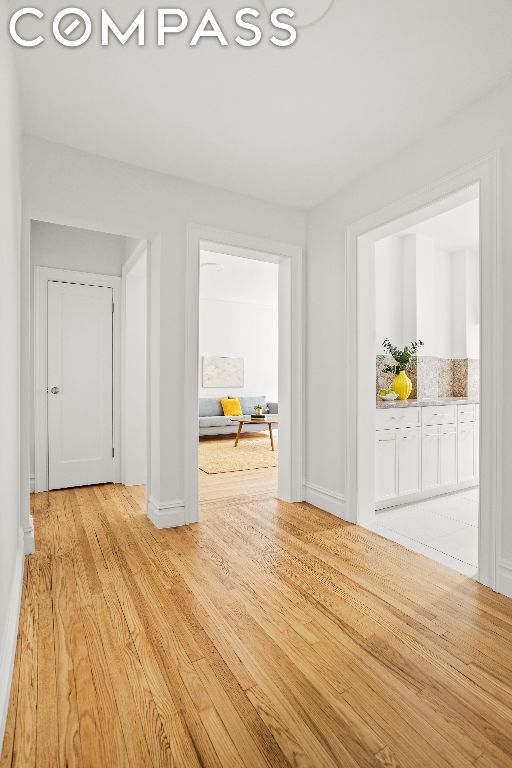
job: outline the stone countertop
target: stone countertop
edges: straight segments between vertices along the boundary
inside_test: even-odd
[[[414,407],[439,406],[453,404],[479,404],[479,399],[452,397],[447,398],[417,400],[411,399],[403,401],[398,400],[390,401],[384,401],[377,397],[376,405],[377,409],[401,408]]]

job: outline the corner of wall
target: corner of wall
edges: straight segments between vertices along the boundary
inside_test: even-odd
[[[341,494],[319,486],[309,482],[305,482],[305,500],[314,506],[333,515],[338,518],[350,522],[346,513],[346,504],[345,497]]]
[[[19,618],[20,614],[24,566],[24,550],[25,546],[23,529],[20,529],[14,570],[8,600],[5,625],[0,640],[0,748],[3,742],[7,718],[17,642]]]

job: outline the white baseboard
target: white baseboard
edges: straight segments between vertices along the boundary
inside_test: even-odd
[[[147,513],[148,517],[155,527],[159,529],[164,529],[182,526],[187,524],[185,504],[184,501],[163,502],[159,502],[152,497],[149,497],[147,505]]]
[[[431,489],[414,493],[410,493],[399,497],[395,497],[381,501],[376,501],[375,508],[377,512],[408,505],[420,501],[440,497],[447,496],[458,493],[465,490],[469,490],[478,486],[478,482],[471,480],[452,485]]]
[[[29,517],[29,524],[23,529],[24,541],[24,552],[25,556],[35,553],[35,542],[34,527],[33,518],[31,514]]]
[[[121,478],[121,482],[123,486],[132,487],[146,485],[147,481],[147,478],[139,478],[134,480],[132,479],[125,479]]]
[[[30,492],[31,494],[35,493],[36,482],[36,478],[35,475],[30,475],[29,482]]]
[[[345,502],[345,497],[341,494],[329,490],[316,485],[312,483],[305,482],[305,491],[306,501],[319,508],[343,520],[347,520]]]
[[[5,625],[0,636],[0,749],[3,742],[7,716],[16,648],[23,581],[24,555],[24,533],[20,530],[14,570],[8,602]]]
[[[508,560],[501,560],[498,564],[496,579],[496,591],[499,593],[512,598],[512,561]]]

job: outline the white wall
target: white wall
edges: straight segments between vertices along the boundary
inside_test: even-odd
[[[456,357],[475,359],[480,359],[480,273],[479,252],[469,249],[465,249],[452,254],[452,278],[453,284],[452,303],[454,342]]]
[[[454,329],[452,311],[452,300],[454,289],[452,266],[452,260],[449,254],[436,248],[432,240],[422,235],[413,235],[417,241],[416,271],[417,324],[417,336],[423,341],[425,346],[421,350],[421,355],[448,359],[456,356],[461,350],[456,350],[453,343],[454,337]],[[465,323],[465,314],[461,319],[461,324]]]
[[[0,746],[3,740],[16,637],[22,571],[23,543],[20,514],[20,316],[20,249],[21,227],[20,150],[21,133],[16,82],[7,35],[3,34],[0,38],[0,101],[2,112],[0,123],[0,229],[1,235],[0,262],[0,355],[2,371],[0,378]],[[6,25],[4,4],[0,10],[0,26],[3,30]]]
[[[120,276],[122,266],[125,256],[125,238],[110,234],[38,221],[33,221],[31,227],[31,263],[34,265],[101,274]]]
[[[151,435],[151,473],[148,481],[150,497],[156,502],[184,511],[185,473],[183,443],[185,430],[184,413],[177,405],[183,402],[185,386],[186,318],[186,272],[188,225],[192,223],[299,246],[305,244],[305,216],[301,211],[210,188],[36,139],[27,137],[25,148],[24,179],[24,202],[26,217],[150,240],[150,291],[149,322],[161,328],[149,350],[151,393],[150,429]],[[292,412],[301,404],[291,402]]]
[[[508,287],[512,284],[512,260],[505,257],[512,251],[512,221],[508,213],[512,205],[512,82],[508,82],[463,111],[434,131],[424,141],[413,146],[350,185],[340,193],[312,211],[309,223],[307,290],[308,329],[307,336],[308,359],[307,416],[307,479],[334,493],[344,494],[346,486],[346,455],[353,447],[346,443],[347,407],[344,395],[347,385],[346,371],[356,362],[347,359],[345,328],[345,262],[347,226],[438,181],[492,151],[501,148],[501,219],[500,245],[504,254],[502,284],[505,329],[512,326],[512,305],[507,296]],[[512,474],[506,470],[512,463],[512,446],[505,436],[502,447],[503,464],[499,469],[503,484],[503,498],[512,497]],[[502,557],[512,562],[512,515],[505,515],[501,533]],[[507,393],[512,379],[512,358],[504,348],[502,390]],[[512,433],[512,404],[504,397],[503,436]],[[326,431],[321,419],[317,418],[318,402],[328,402],[330,430]]]
[[[212,263],[218,265],[220,271],[202,268],[200,286],[199,360],[199,397],[267,395],[267,401],[278,402],[278,338],[279,334],[278,305],[278,265],[271,263],[229,255],[202,251],[201,264]],[[211,355],[217,356],[240,357],[244,359],[244,386],[235,388],[203,388],[202,383],[202,357]]]
[[[376,330],[377,352],[382,355],[382,341],[387,335],[395,346],[401,347],[416,339],[421,339],[424,343],[419,355],[454,359],[479,356],[479,264],[478,253],[468,249],[451,254],[439,248],[431,237],[421,234],[408,234],[385,238],[377,242],[375,250],[376,282]]]
[[[146,271],[147,267],[147,253],[145,248],[131,264],[127,270],[123,269],[122,289],[124,301],[123,352],[123,375],[122,458],[122,482],[127,485],[140,485],[145,483],[147,478],[147,400],[146,363],[147,303],[146,299],[147,289]]]
[[[377,354],[383,354],[382,342],[388,337],[395,346],[402,347],[416,338],[417,331],[416,302],[416,262],[415,255],[409,253],[408,245],[409,237],[403,238],[393,236],[378,241],[375,246],[376,350]]]
[[[267,395],[267,401],[278,402],[278,306],[200,299],[200,397],[237,397],[247,395]],[[202,360],[205,355],[215,355],[233,357],[240,357],[244,359],[244,386],[235,388],[203,388],[202,383]]]

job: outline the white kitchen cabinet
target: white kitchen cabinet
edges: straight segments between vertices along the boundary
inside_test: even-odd
[[[396,407],[385,409],[377,410],[376,417],[376,427],[377,431],[401,428],[416,427],[421,426],[421,417],[420,408],[416,407]]]
[[[480,411],[480,407],[478,404],[476,407],[475,438],[476,448],[476,477],[477,483],[479,480],[480,456],[480,421],[479,417]]]
[[[421,486],[422,490],[437,489],[440,484],[440,430],[436,425],[431,427],[424,427],[422,431],[422,479]]]
[[[439,455],[440,461],[440,486],[447,486],[456,485],[458,477],[457,462],[457,425],[451,425],[444,427],[440,427],[440,437],[439,435],[440,445]]]
[[[477,431],[476,422],[470,423],[459,424],[458,431],[458,483],[466,483],[472,481],[476,482],[478,461],[477,456]]]
[[[428,426],[422,428],[421,475],[421,490],[425,491],[437,489],[446,486],[455,485],[457,481],[457,424],[450,424],[446,426]]]
[[[376,445],[376,478],[375,491],[377,500],[382,501],[396,497],[398,493],[397,442],[395,432],[392,430],[377,432]]]
[[[479,407],[474,404],[451,404],[444,405],[377,410],[376,455],[376,508],[380,509],[409,500],[418,500],[478,484],[479,446]]]
[[[457,423],[457,405],[451,405],[433,406],[426,406],[421,409],[421,420],[422,426],[436,426]]]
[[[397,431],[397,438],[398,487],[398,495],[402,496],[407,494],[420,492],[421,486],[421,428],[410,428]]]

